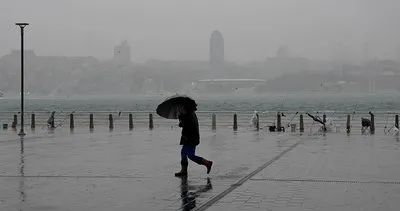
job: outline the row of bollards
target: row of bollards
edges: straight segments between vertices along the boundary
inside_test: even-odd
[[[93,130],[94,128],[94,116],[91,112],[89,115],[89,129]],[[31,129],[35,129],[36,127],[36,116],[35,114],[31,114]],[[11,125],[12,130],[13,129],[16,129],[18,123],[17,116],[18,115],[14,115],[13,117],[13,121]],[[70,129],[74,129],[75,127],[74,119],[74,115],[72,112],[70,115],[70,122],[69,120],[70,125]],[[109,129],[113,129],[114,127],[114,122],[112,114],[109,114]],[[134,128],[133,123],[133,116],[130,112],[129,117],[129,129],[131,130]],[[153,124],[153,118],[152,114],[149,114],[149,128],[152,129],[153,129],[154,125]],[[8,124],[3,124],[3,129],[8,129]],[[54,124],[53,127],[54,129]]]
[[[284,132],[285,128],[282,126],[282,122],[281,113],[278,112],[277,117],[276,132]],[[375,132],[374,118],[374,114],[369,111],[370,117],[370,130],[372,134]],[[348,114],[346,120],[346,132],[350,134],[351,126],[351,116],[352,115]],[[89,113],[89,129],[92,130],[94,129],[94,117],[93,113]],[[237,132],[238,126],[238,120],[236,112],[233,116],[233,130]],[[299,127],[300,132],[304,132],[304,118],[302,113],[299,117],[300,122]],[[109,122],[109,128],[110,130],[114,129],[114,122],[113,115],[109,114],[108,118]],[[148,119],[149,117],[149,122],[148,126],[150,130],[154,128],[153,115],[154,114],[150,113]],[[129,115],[129,128],[131,131],[134,127],[133,120],[133,116],[131,112]],[[74,121],[74,115],[72,112],[70,115],[70,129],[74,129],[75,126]],[[216,115],[214,112],[212,115],[212,130],[216,130]],[[35,114],[31,114],[31,128],[34,129],[36,128]],[[12,129],[16,129],[17,125],[17,115],[13,115],[13,121],[11,125]],[[255,129],[258,130],[260,129],[259,116],[260,115],[256,114],[256,120]],[[395,117],[395,127],[399,129],[399,116],[398,113]],[[290,125],[292,133],[293,131],[294,133],[296,128],[295,124]],[[328,117],[324,113],[322,122],[326,123],[326,118]],[[3,123],[3,129],[7,129],[8,125]]]

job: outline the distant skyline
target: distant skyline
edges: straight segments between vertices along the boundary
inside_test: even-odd
[[[279,47],[283,45],[288,47],[294,56],[303,56],[312,59],[329,59],[340,57],[351,60],[357,60],[365,57],[364,46],[368,45],[368,57],[391,58],[399,57],[400,41],[400,28],[397,23],[400,18],[400,0],[348,0],[344,1],[328,0],[194,0],[71,0],[67,1],[45,0],[0,0],[0,56],[6,55],[12,50],[19,50],[19,29],[13,24],[21,20],[31,23],[26,29],[26,48],[35,50],[38,55],[71,56],[93,56],[101,59],[113,57],[113,48],[123,40],[127,40],[132,50],[132,61],[142,61],[150,59],[173,60],[209,60],[209,39],[212,32],[216,29],[223,34],[225,42],[225,57],[227,61],[241,62],[264,59],[275,55]]]

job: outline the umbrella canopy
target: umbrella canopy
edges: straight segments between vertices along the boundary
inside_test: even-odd
[[[197,110],[197,105],[195,101],[196,100],[194,100],[188,96],[184,95],[175,95],[170,97],[165,100],[159,105],[158,106],[156,110],[157,114],[165,118],[170,119],[178,119],[178,114],[184,109],[187,111],[193,111]]]

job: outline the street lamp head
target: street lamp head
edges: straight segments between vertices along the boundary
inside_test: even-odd
[[[19,23],[15,23],[15,25],[22,27],[24,27],[28,25],[29,25],[29,23],[25,23],[21,22]]]

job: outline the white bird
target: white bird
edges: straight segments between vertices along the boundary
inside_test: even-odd
[[[257,128],[258,116],[258,112],[256,111],[255,110],[251,119],[251,125],[255,128]]]

